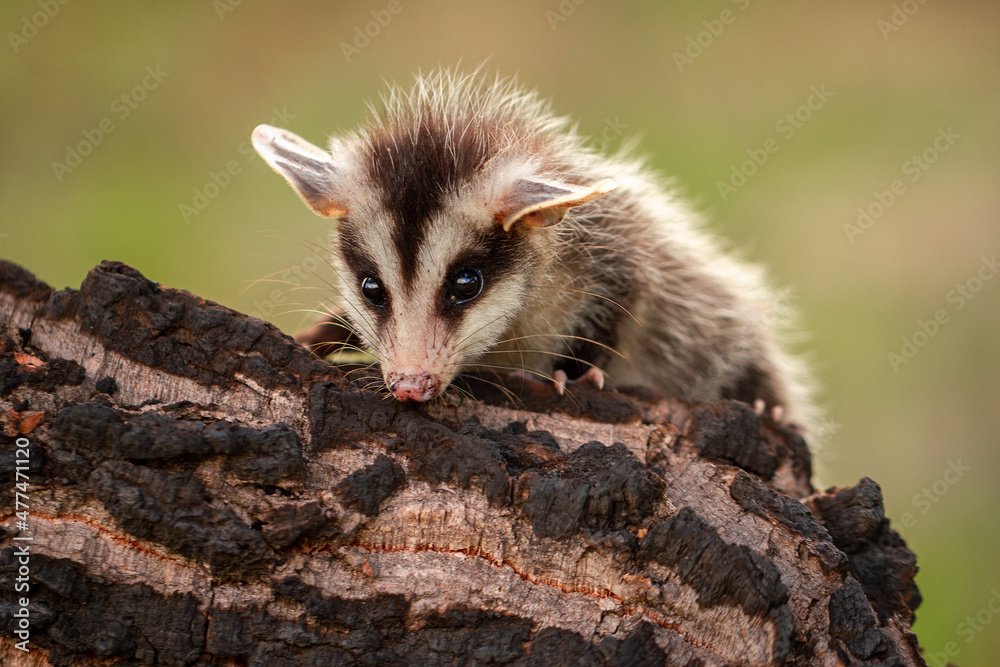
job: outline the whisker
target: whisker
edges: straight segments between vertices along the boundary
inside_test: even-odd
[[[531,285],[532,288],[539,289],[556,289],[563,291],[571,292],[595,298],[601,299],[610,303],[620,309],[632,319],[638,326],[643,326],[641,322],[624,306],[612,298],[607,296],[585,290],[577,289],[555,285]]]
[[[345,317],[335,312],[329,312],[313,308],[296,308],[283,311],[276,313],[280,315],[295,313],[311,313],[320,316],[319,320],[313,325],[324,324],[331,326],[337,326],[353,333],[357,333],[356,328],[352,322]],[[359,323],[367,330],[370,327],[363,321]],[[328,342],[321,342],[313,345],[324,345]],[[361,353],[366,351],[354,347]],[[344,340],[343,345],[351,345]],[[343,351],[339,349],[335,352]]]
[[[369,371],[373,368],[374,364],[365,366],[353,369],[344,373],[345,378],[349,378],[353,374],[361,372]],[[376,378],[376,376],[372,374],[371,378]]]
[[[562,339],[575,340],[591,343],[605,349],[625,360],[626,356],[614,348],[608,345],[586,337],[566,334],[551,334],[539,333],[537,334],[528,334],[499,341],[495,344],[500,344],[512,342],[523,339],[545,337],[557,337]]]
[[[457,375],[452,383],[447,386],[441,396],[441,398],[451,398],[451,392],[453,391],[458,394],[460,400],[468,399],[471,400],[475,400],[473,395],[468,388],[464,389],[454,382],[459,381],[465,382],[467,380],[460,375]]]
[[[364,330],[371,340],[377,340],[376,332],[366,321],[361,311],[347,299],[343,298],[342,290],[316,271],[308,268],[299,263],[294,267],[321,281],[325,287],[299,285],[291,281],[274,280],[270,282],[292,285],[297,289],[312,291],[330,291],[357,316],[355,325]],[[327,258],[332,253],[327,246],[311,242],[293,235],[293,239],[301,246],[305,248],[320,260],[324,266],[332,270],[342,285],[349,284],[333,262]],[[264,277],[252,282],[241,294],[251,287],[262,282],[267,281],[270,277],[288,270],[286,269],[273,272]]]
[[[603,372],[603,369],[601,369],[595,364],[571,354],[563,354],[555,352],[543,350],[525,350],[525,352],[543,354],[571,361],[593,368],[597,368]],[[505,354],[505,351],[495,350],[483,352],[483,355],[498,354]],[[478,366],[483,365],[478,362],[473,362],[472,366]],[[522,364],[522,370],[524,370]]]
[[[483,382],[496,388],[504,394],[504,396],[517,405],[523,405],[523,401],[508,388],[498,383],[490,381],[480,375],[472,376],[464,372],[456,376],[456,380],[460,377],[465,381],[473,379]],[[470,399],[475,400],[474,396],[471,392],[471,386],[469,395]]]
[[[463,350],[467,347],[466,342],[470,340],[475,334],[481,331],[485,328],[501,320],[503,316],[499,316],[485,323],[476,329],[470,332],[460,340],[454,344],[454,349],[457,351]]]
[[[371,356],[369,352],[363,348],[347,342],[341,342],[336,349],[331,352],[329,356],[334,356],[342,354],[346,352],[352,352],[363,355]],[[315,344],[317,346],[323,344]]]

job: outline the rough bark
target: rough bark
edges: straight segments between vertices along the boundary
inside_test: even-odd
[[[604,392],[581,386],[563,398],[544,385],[510,383],[513,400],[487,382],[470,384],[471,398],[412,407],[365,392],[269,324],[148,280],[127,265],[107,261],[91,271],[79,290],[54,291],[17,266],[0,262],[0,460],[0,592],[3,664],[427,665],[769,665],[924,664],[910,626],[919,599],[914,555],[887,523],[878,486],[866,478],[854,487],[813,493],[809,452],[801,437],[733,400],[692,406],[631,388]],[[27,450],[28,525],[19,530],[14,506],[20,448]],[[15,648],[20,596],[29,597],[30,653]],[[19,548],[30,544],[30,592],[15,593]]]

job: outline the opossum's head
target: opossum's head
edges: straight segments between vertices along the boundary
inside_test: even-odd
[[[481,114],[460,122],[426,113],[405,123],[381,124],[345,140],[333,139],[329,154],[285,130],[260,125],[253,133],[253,145],[274,169],[285,178],[312,210],[323,217],[339,218],[334,253],[341,282],[342,304],[358,333],[379,360],[387,389],[400,401],[428,401],[442,393],[460,370],[497,344],[531,297],[531,291],[553,255],[552,226],[562,221],[568,210],[615,188],[609,180],[581,186],[543,177],[543,162],[522,150],[512,150],[478,125],[485,120]]]

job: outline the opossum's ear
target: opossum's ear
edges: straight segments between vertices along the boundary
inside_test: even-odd
[[[569,209],[591,201],[617,188],[616,183],[608,178],[589,186],[579,186],[566,184],[524,180],[517,181],[506,200],[505,207],[513,212],[502,219],[503,231],[509,231],[515,224],[520,223],[535,227],[549,227],[561,222]]]
[[[275,171],[284,177],[309,207],[317,214],[324,217],[340,217],[348,212],[335,190],[336,172],[328,153],[288,131],[266,125],[260,125],[252,132],[252,142],[255,149]]]

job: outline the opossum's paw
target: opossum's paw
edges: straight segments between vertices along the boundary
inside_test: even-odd
[[[579,384],[592,386],[600,390],[604,389],[605,379],[604,372],[596,368],[591,368],[578,378],[570,380],[564,370],[555,370],[552,375],[551,382],[559,396],[565,395],[567,385]],[[508,377],[512,379],[531,383],[536,386],[548,384],[549,380],[538,374],[530,371],[517,370],[509,373]]]
[[[516,381],[527,382],[538,386],[547,384],[548,380],[536,373],[524,370],[515,370],[508,373],[507,376],[511,381]]]
[[[784,407],[781,405],[776,405],[771,408],[770,417],[777,424],[784,425]],[[764,400],[759,398],[754,401],[753,408],[757,414],[763,416],[766,410],[766,404]]]
[[[346,325],[343,315],[338,311],[322,317],[315,321],[313,325],[307,329],[295,333],[293,337],[295,341],[306,347],[318,356],[322,358],[346,348],[356,348],[361,344],[360,340]]]
[[[555,370],[553,374],[553,383],[556,389],[557,394],[561,396],[565,394],[565,390],[568,379],[567,374],[561,370]]]
[[[603,390],[605,383],[605,375],[603,371],[596,367],[592,367],[574,381],[577,383],[582,384],[588,384],[600,390]]]
[[[595,367],[591,367],[588,371],[571,382],[577,384],[590,385],[600,390],[604,389],[605,379],[604,372]],[[559,395],[564,395],[567,383],[569,382],[567,374],[561,370],[556,370],[553,374],[553,382]]]

